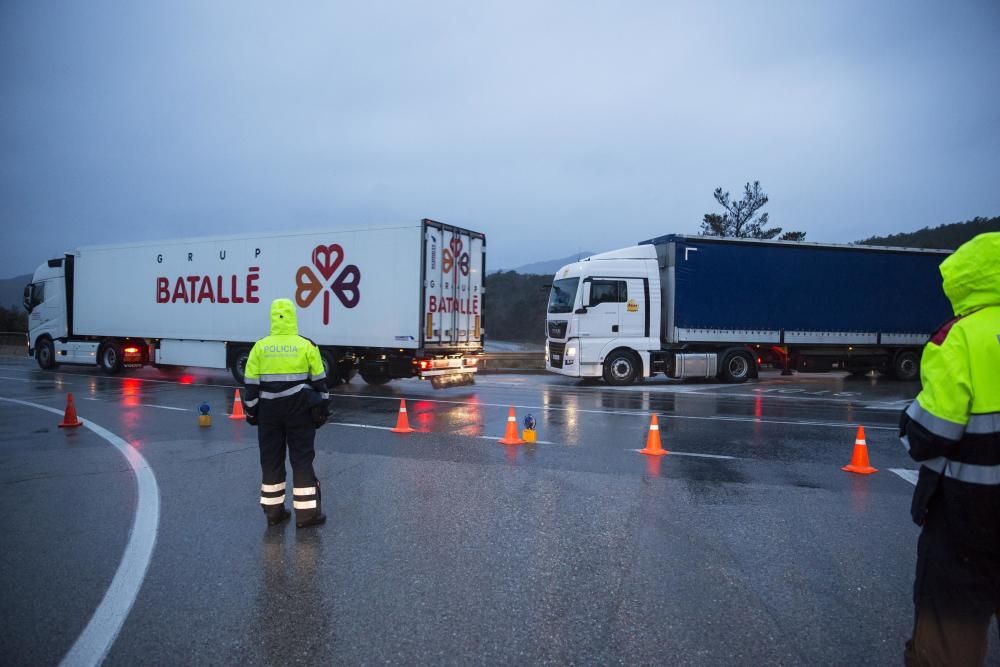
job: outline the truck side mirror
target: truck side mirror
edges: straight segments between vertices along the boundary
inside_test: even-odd
[[[581,302],[582,308],[580,309],[586,312],[587,307],[591,306],[591,291],[592,283],[588,280],[583,283],[582,288]]]
[[[25,309],[28,313],[31,313],[33,309],[31,302],[32,284],[29,284],[25,286],[23,294],[23,305]]]

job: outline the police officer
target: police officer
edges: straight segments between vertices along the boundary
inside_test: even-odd
[[[1000,233],[988,233],[971,239],[940,265],[944,290],[957,317],[943,325],[926,345],[921,360],[922,390],[901,417],[901,438],[912,458],[922,464],[912,502],[912,519],[923,528],[918,542],[916,575],[914,587],[915,619],[913,634],[904,654],[907,665],[982,665],[985,659],[990,619],[1000,611]]]
[[[271,325],[270,335],[258,341],[251,350],[245,369],[244,405],[247,421],[257,426],[262,473],[261,504],[269,525],[276,525],[289,518],[290,514],[285,508],[286,482],[285,458],[287,449],[293,472],[293,505],[296,515],[296,525],[300,528],[324,523],[326,518],[322,512],[320,486],[313,469],[315,431],[326,421],[329,404],[324,368],[318,348],[309,340],[299,335],[294,305],[287,299],[275,299],[270,308]]]

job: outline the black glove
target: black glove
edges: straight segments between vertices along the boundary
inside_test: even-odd
[[[245,416],[246,422],[252,426],[257,426],[258,422],[257,417],[246,412]]]
[[[319,428],[327,422],[329,417],[327,405],[325,403],[317,405],[310,409],[310,415],[315,428]]]

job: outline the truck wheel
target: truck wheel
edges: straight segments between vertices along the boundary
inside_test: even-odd
[[[753,360],[748,353],[742,352],[730,352],[723,360],[721,371],[721,376],[724,381],[728,383],[740,383],[744,382],[751,377]]]
[[[240,347],[235,350],[232,357],[231,370],[232,375],[237,384],[243,385],[245,381],[245,369],[250,353],[250,348],[246,347]]]
[[[40,368],[44,370],[50,370],[55,369],[58,365],[55,361],[55,353],[53,341],[47,337],[42,337],[36,345],[35,354],[36,360]]]
[[[113,375],[119,373],[122,369],[122,350],[120,344],[116,341],[107,341],[99,348],[98,359],[99,365],[103,372],[109,375]]]
[[[362,369],[359,373],[364,381],[368,384],[374,386],[383,385],[389,382],[391,379],[387,374],[374,370],[366,371]]]
[[[897,354],[894,360],[892,374],[895,379],[901,381],[914,381],[919,379],[919,368],[920,360],[918,354],[914,351],[908,349]]]
[[[616,386],[632,385],[641,374],[639,360],[633,353],[625,350],[620,350],[612,353],[605,359],[603,374],[604,379],[609,385]]]
[[[326,383],[328,388],[332,388],[338,385],[343,381],[338,372],[338,366],[333,356],[329,351],[321,350],[321,357],[326,375]]]

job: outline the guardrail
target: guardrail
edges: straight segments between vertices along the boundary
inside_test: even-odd
[[[545,359],[544,352],[488,352],[481,359],[479,373],[526,373],[545,372]]]
[[[0,355],[5,356],[27,356],[27,333],[23,332],[0,332]]]

